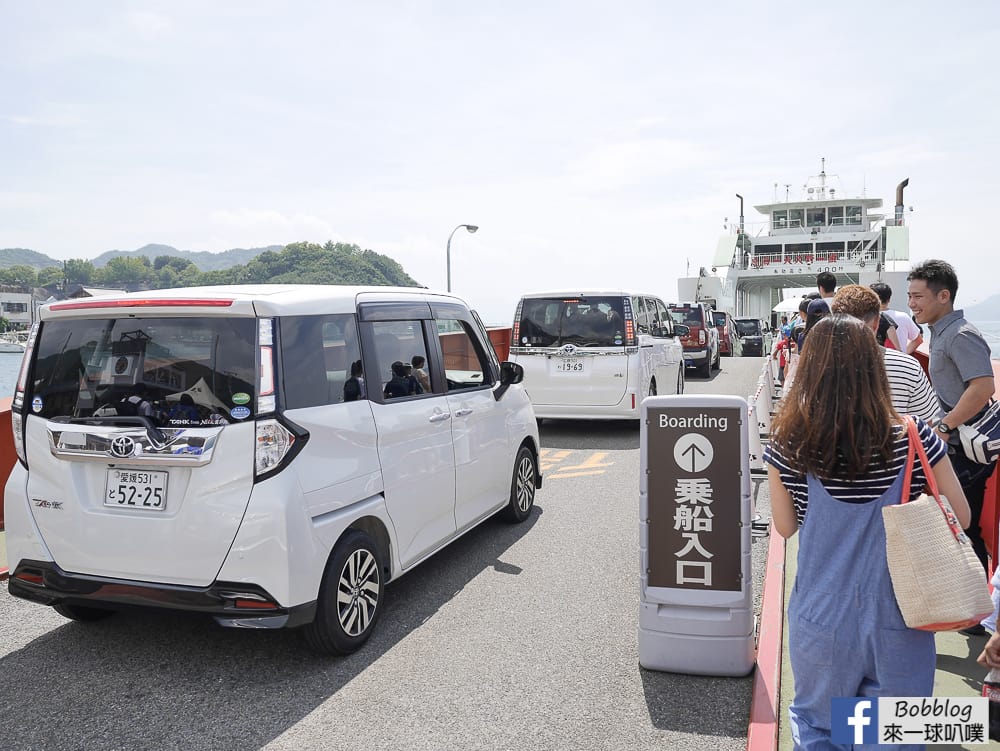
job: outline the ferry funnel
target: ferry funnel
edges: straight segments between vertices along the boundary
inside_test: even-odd
[[[908,186],[909,181],[907,177],[897,185],[896,194],[895,217],[895,226],[902,226],[904,223],[904,216],[903,193],[904,189]]]

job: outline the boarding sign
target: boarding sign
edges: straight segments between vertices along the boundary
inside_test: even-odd
[[[691,674],[741,676],[752,670],[755,656],[750,563],[751,491],[749,473],[748,403],[740,397],[720,395],[651,396],[643,400],[640,433],[639,523],[640,599],[638,630],[639,662],[644,668]]]
[[[649,559],[648,586],[707,590],[738,591],[742,589],[741,531],[741,415],[738,407],[693,406],[685,408],[678,406],[650,408],[647,415],[647,458]]]

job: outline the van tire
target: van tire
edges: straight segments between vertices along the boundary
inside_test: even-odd
[[[515,523],[523,522],[530,516],[533,506],[536,488],[537,466],[534,454],[527,446],[522,445],[517,454],[514,465],[510,496],[507,507],[503,510],[503,515],[506,520]]]
[[[63,603],[52,605],[54,611],[68,619],[80,622],[90,622],[102,620],[114,614],[115,611],[106,609]]]
[[[358,650],[370,637],[381,612],[384,587],[383,566],[379,549],[373,539],[362,530],[353,529],[347,531],[335,547],[329,559],[319,591],[315,620],[303,627],[304,638],[312,649],[322,654],[345,655]],[[341,594],[347,601],[340,603]]]
[[[678,377],[676,394],[681,395],[684,393],[685,381],[683,362],[678,370]]]
[[[702,366],[698,366],[697,371],[699,375],[705,378],[710,378],[712,367],[711,358],[710,356]]]
[[[655,379],[651,379],[648,392],[648,396],[656,396],[658,392],[657,393],[657,388]]]

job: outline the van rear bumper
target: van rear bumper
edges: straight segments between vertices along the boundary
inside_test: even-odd
[[[22,560],[10,575],[8,588],[11,595],[45,605],[69,604],[111,609],[138,607],[176,610],[211,615],[223,626],[262,628],[284,628],[300,626],[313,621],[317,603],[311,602],[287,608],[280,606],[268,592],[256,584],[216,582],[204,587],[144,582],[70,573],[51,562]]]

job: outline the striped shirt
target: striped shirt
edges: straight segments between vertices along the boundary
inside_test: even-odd
[[[887,467],[876,470],[851,482],[844,480],[831,480],[823,482],[824,487],[835,499],[852,503],[862,503],[874,501],[889,488],[906,462],[908,442],[905,426],[897,426],[894,430],[896,437],[893,449],[893,457]],[[808,504],[808,486],[806,476],[794,472],[776,445],[772,444],[765,449],[764,461],[774,466],[779,472],[781,482],[791,495],[794,503],[799,524],[803,524]],[[916,418],[919,434],[932,467],[947,454],[947,446],[922,419]],[[910,501],[916,498],[924,491],[927,480],[921,463],[916,456],[911,477]]]
[[[884,348],[884,362],[891,393],[891,402],[896,411],[903,416],[909,415],[920,418],[926,422],[935,421],[942,413],[936,393],[918,361],[912,356],[897,350]]]

